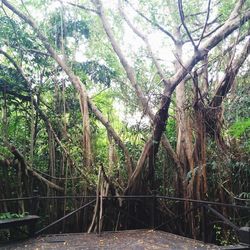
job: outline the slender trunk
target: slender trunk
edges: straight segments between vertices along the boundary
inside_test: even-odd
[[[23,196],[23,192],[22,177],[23,173],[22,175],[22,167],[20,162],[17,162],[17,181],[18,179],[17,186],[17,190],[18,198],[22,198]],[[19,202],[18,200],[19,208],[19,213],[21,213],[21,214],[25,212],[24,203],[23,199],[22,201],[21,199]]]
[[[118,160],[118,156],[115,150],[115,146],[112,138],[108,133],[107,137],[108,135],[109,146],[109,150],[108,154],[109,164],[108,174],[113,173],[114,173],[115,169],[117,166]]]
[[[30,155],[29,162],[31,169],[33,166],[34,150],[34,145],[35,129],[35,120],[36,122],[35,116],[35,112],[33,102],[34,97],[32,89],[30,92],[31,98],[31,110],[30,127],[31,127],[30,132]]]
[[[52,134],[50,130],[48,130],[48,143],[49,159],[49,165],[50,175],[53,177],[55,177],[55,152],[54,139]],[[53,182],[53,179],[52,180]]]
[[[85,166],[87,170],[90,170],[91,165],[93,160],[92,159],[91,144],[90,125],[89,114],[87,98],[86,92],[83,90],[80,95],[81,96],[80,101],[80,106],[82,115],[83,131],[83,149]]]
[[[96,190],[96,204],[94,209],[93,218],[92,216],[92,221],[88,229],[88,233],[90,233],[92,231],[95,224],[95,221],[97,225],[100,222],[96,219],[99,217],[99,211],[100,203],[99,205],[100,201],[99,199],[100,191],[100,187],[102,178],[102,174],[101,167],[100,165],[99,169],[97,185]]]
[[[4,142],[7,142],[8,140],[8,124],[7,107],[8,107],[7,100],[7,85],[8,84],[4,83],[3,92],[3,97],[2,114],[2,125],[3,123],[2,130]]]

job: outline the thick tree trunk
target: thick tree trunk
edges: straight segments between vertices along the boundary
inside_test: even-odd
[[[195,135],[194,156],[194,160],[196,164],[197,167],[195,179],[195,188],[196,194],[195,198],[198,199],[204,199],[206,198],[207,190],[207,182],[206,163],[206,159],[207,161],[206,154],[206,133],[205,122],[204,111],[203,107],[194,107],[194,125]]]
[[[178,128],[177,139],[176,152],[182,165],[183,169],[183,175],[178,178],[184,183],[185,178],[186,180],[187,175],[191,173],[191,177],[189,181],[185,182],[187,186],[182,189],[187,192],[183,195],[187,197],[193,194],[194,171],[193,148],[192,141],[192,132],[187,108],[187,104],[185,88],[185,82],[183,79],[176,88],[176,106],[177,110],[176,114],[177,118],[177,130]],[[183,46],[181,42],[176,43],[176,57],[175,68],[177,72],[182,67],[182,46]],[[176,36],[179,41],[181,36],[179,29],[176,29]]]
[[[149,169],[149,174],[151,174],[154,169],[155,161],[162,135],[165,130],[166,124],[169,114],[168,115],[169,106],[171,101],[170,96],[171,96],[170,92],[166,92],[165,94],[164,92],[164,99],[162,99],[161,107],[159,111],[156,113],[153,125],[153,133],[152,135],[146,143],[144,147],[140,157],[137,163],[137,165],[130,179],[129,180],[128,185],[126,191],[126,193],[130,193],[141,192],[138,190],[137,192],[137,189],[142,172],[143,169],[148,159]],[[151,176],[150,183],[151,181],[151,187],[153,191],[154,189],[154,176]]]

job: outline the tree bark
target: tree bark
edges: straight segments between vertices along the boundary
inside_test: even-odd
[[[90,123],[88,105],[88,98],[86,94],[86,91],[82,90],[81,93],[86,95],[80,97],[80,106],[82,115],[83,131],[83,145],[85,161],[85,165],[87,170],[90,170],[90,168],[93,162],[92,154],[91,149],[91,140]]]
[[[40,181],[49,187],[53,189],[58,191],[63,192],[64,190],[63,188],[49,181],[43,177],[34,170],[29,167],[24,158],[22,154],[13,146],[9,145],[9,148],[12,153],[20,163],[23,170],[21,171],[27,171],[27,173]]]

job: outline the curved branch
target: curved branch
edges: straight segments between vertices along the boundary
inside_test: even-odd
[[[153,62],[155,65],[158,72],[158,73],[166,85],[168,84],[168,80],[165,75],[155,56],[151,47],[146,36],[136,28],[128,18],[123,10],[121,5],[121,1],[119,0],[119,10],[121,15],[124,19],[128,25],[134,32],[134,33],[142,39],[146,45]],[[166,136],[164,135],[163,134],[162,140],[162,144],[165,149],[173,159],[177,166],[178,169],[180,165],[180,162],[177,155],[170,144]],[[151,117],[150,114],[148,114],[152,121],[154,120],[154,117]]]
[[[22,165],[22,166],[29,174],[37,179],[48,186],[49,187],[58,191],[63,192],[64,190],[63,188],[48,180],[42,176],[33,169],[29,167],[25,160],[23,155],[13,146],[9,144],[8,143],[8,147],[12,154],[19,160]]]
[[[158,72],[158,73],[166,85],[168,82],[168,81],[164,74],[163,70],[157,60],[153,52],[151,45],[150,45],[148,40],[146,36],[134,26],[125,13],[122,8],[121,4],[121,0],[119,0],[119,11],[121,15],[124,19],[128,25],[136,35],[140,37],[146,45],[146,46],[154,64],[155,64],[156,68]]]
[[[184,68],[182,68],[170,79],[171,85],[171,89],[174,90],[175,88],[181,81],[185,76],[189,74],[189,73],[196,64],[203,59],[205,55],[219,43],[224,39],[230,35],[231,33],[244,24],[250,20],[250,10],[248,10],[242,15],[241,16],[238,12],[238,15],[230,15],[229,19],[209,38],[203,43],[202,42],[200,47],[188,61],[184,64]],[[232,13],[236,12],[234,10]],[[238,6],[235,7],[238,9]]]

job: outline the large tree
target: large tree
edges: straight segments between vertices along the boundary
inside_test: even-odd
[[[3,143],[1,147],[13,154],[21,165],[19,170],[24,174],[29,174],[49,187],[58,191],[67,193],[70,188],[74,193],[92,191],[97,181],[98,169],[100,165],[105,179],[106,194],[113,193],[138,194],[155,191],[159,192],[163,183],[156,182],[163,171],[161,164],[162,157],[167,157],[171,163],[166,165],[176,177],[175,194],[188,198],[204,199],[209,196],[208,181],[208,146],[214,143],[221,154],[229,155],[230,146],[223,136],[223,104],[232,91],[237,87],[237,79],[243,77],[250,50],[249,30],[250,8],[248,1],[176,1],[137,1],[119,0],[112,4],[108,1],[98,0],[74,2],[54,1],[23,2],[2,0],[0,21],[3,29],[0,33],[0,81],[0,89],[3,95],[1,128]],[[16,122],[24,129],[25,138],[16,134],[12,128]],[[47,155],[48,164],[41,165],[42,155]],[[23,119],[15,121],[14,111]],[[129,121],[123,118],[129,113],[131,114]],[[2,158],[9,157],[7,152]],[[170,136],[174,133],[174,141]],[[176,124],[174,128],[169,125]]]

